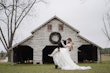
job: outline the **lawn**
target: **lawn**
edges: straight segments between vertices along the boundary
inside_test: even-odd
[[[29,64],[31,65],[27,64],[22,64],[12,65],[8,63],[1,63],[0,66],[0,73],[110,73],[110,61],[109,60],[105,61],[105,60],[101,63],[92,63],[78,64],[81,66],[90,66],[93,68],[90,70],[86,70],[82,71],[84,70],[79,70],[65,71],[60,69],[56,69],[54,68],[54,64],[48,64],[38,65],[40,64],[33,65]],[[110,57],[110,56],[108,57],[109,59]]]

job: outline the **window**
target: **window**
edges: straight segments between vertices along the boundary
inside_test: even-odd
[[[59,24],[59,31],[63,31],[63,24]]]
[[[52,31],[52,25],[50,23],[47,27],[48,31]]]

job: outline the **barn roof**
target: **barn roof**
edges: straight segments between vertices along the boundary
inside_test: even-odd
[[[79,30],[78,30],[71,26],[67,23],[58,17],[57,16],[53,16],[53,17],[44,23],[40,26],[31,32],[33,33],[40,29],[41,28],[46,25],[46,23],[50,22],[51,20],[56,19],[60,21],[66,25],[70,28],[78,33],[79,33]]]
[[[35,32],[41,28],[46,25],[46,23],[50,22],[51,20],[56,19],[60,21],[70,28],[78,33],[79,33],[80,31],[71,26],[67,23],[58,17],[56,16],[53,17],[40,26],[32,31],[32,33],[31,31],[32,35],[28,36],[27,38],[16,44],[11,48],[8,50],[10,50],[15,47],[23,43],[33,37],[33,34]],[[78,38],[79,37],[84,40],[100,48],[101,50],[102,46],[101,48],[100,46],[96,44],[84,37],[79,34],[78,34]]]
[[[82,36],[83,35],[78,34],[78,38],[79,37],[84,40],[94,45],[95,46],[99,47],[101,49],[103,48],[93,42]]]

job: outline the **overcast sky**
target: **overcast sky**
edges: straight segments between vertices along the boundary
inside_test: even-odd
[[[24,20],[22,23],[23,25],[20,26],[19,32],[17,32],[17,37],[16,35],[15,40],[14,42],[16,43],[21,40],[25,38],[26,36],[30,35],[30,32],[48,20],[52,17],[56,15],[56,16],[60,18],[69,24],[73,27],[80,31],[80,35],[84,36],[86,38],[102,47],[110,47],[110,41],[109,43],[107,39],[104,35],[102,31],[103,25],[103,20],[102,22],[103,16],[107,11],[108,9],[107,1],[106,3],[105,0],[44,0],[48,3],[45,3],[47,4],[41,3],[34,5],[34,6],[30,13]],[[1,51],[3,47],[0,43],[0,49]]]

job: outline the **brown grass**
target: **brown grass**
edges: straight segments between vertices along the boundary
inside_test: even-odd
[[[110,61],[110,54],[102,54],[101,57],[102,62],[105,61]]]

